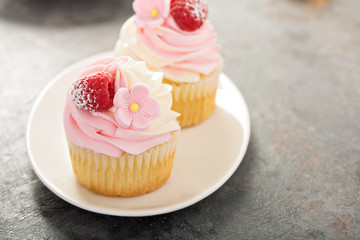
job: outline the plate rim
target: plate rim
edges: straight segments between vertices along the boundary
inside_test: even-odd
[[[69,197],[60,190],[59,190],[57,186],[52,186],[39,169],[34,158],[31,146],[31,128],[36,111],[44,96],[52,86],[75,68],[84,65],[93,59],[103,56],[113,54],[109,51],[87,57],[72,64],[67,67],[54,76],[50,82],[49,81],[40,92],[33,104],[30,112],[26,127],[26,143],[28,155],[33,169],[35,173],[40,180],[49,190],[62,199],[75,206],[85,210],[101,214],[126,217],[140,217],[153,216],[173,212],[190,206],[204,199],[213,193],[226,183],[238,168],[240,165],[246,153],[250,139],[251,131],[251,127],[249,110],[246,102],[241,92],[227,75],[222,72],[221,74],[227,83],[235,90],[243,105],[245,115],[242,123],[243,133],[243,142],[236,160],[225,174],[213,185],[198,195],[180,203],[162,208],[151,209],[147,210],[133,210],[129,211],[123,210],[119,210],[115,211],[110,209],[106,209],[96,206],[87,206]]]

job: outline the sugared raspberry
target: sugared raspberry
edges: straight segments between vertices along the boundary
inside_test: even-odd
[[[171,0],[171,4],[170,13],[181,30],[191,32],[196,30],[200,28],[206,20],[208,15],[208,6],[205,0]]]
[[[83,109],[89,111],[94,111],[99,112],[104,111],[108,109],[113,106],[114,90],[114,84],[112,80],[112,75],[106,72],[98,72],[91,75],[88,75],[76,81],[72,86],[71,93],[70,91],[72,101],[78,108]]]

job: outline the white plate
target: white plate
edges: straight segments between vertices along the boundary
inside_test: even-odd
[[[104,53],[81,61],[71,66],[56,76],[43,90],[36,101],[31,112],[27,128],[27,148],[34,171],[42,182],[53,192],[61,198],[74,205],[90,211],[104,214],[122,216],[148,216],[172,212],[189,206],[205,198],[215,191],[227,181],[237,168],[243,159],[248,145],[250,134],[250,125],[248,109],[246,103],[237,88],[225,74],[221,75],[220,84],[216,99],[217,106],[213,114],[204,122],[196,126],[182,130],[171,176],[163,187],[153,192],[141,196],[129,198],[101,196],[90,191],[80,185],[73,174],[62,123],[62,116],[65,103],[65,97],[68,89],[82,67],[100,56],[109,55],[111,53]]]

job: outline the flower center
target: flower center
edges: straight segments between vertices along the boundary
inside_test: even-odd
[[[139,109],[139,105],[136,103],[131,103],[130,108],[131,111],[133,112],[137,112]]]
[[[155,8],[151,10],[151,15],[154,19],[155,18],[159,15],[159,10]]]

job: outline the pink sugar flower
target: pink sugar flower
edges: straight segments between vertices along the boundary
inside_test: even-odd
[[[149,97],[149,91],[146,85],[140,84],[134,84],[130,89],[126,88],[120,88],[116,93],[114,99],[114,105],[117,107],[115,112],[115,116],[116,120],[121,127],[126,128],[132,127],[135,130],[144,131],[150,128],[151,124],[150,117],[152,117],[159,113],[160,107],[159,102],[155,98]]]
[[[133,3],[133,8],[136,14],[134,21],[137,26],[140,27],[147,27],[154,28],[160,26],[164,23],[166,18],[169,16],[170,10],[170,0],[135,0]]]

